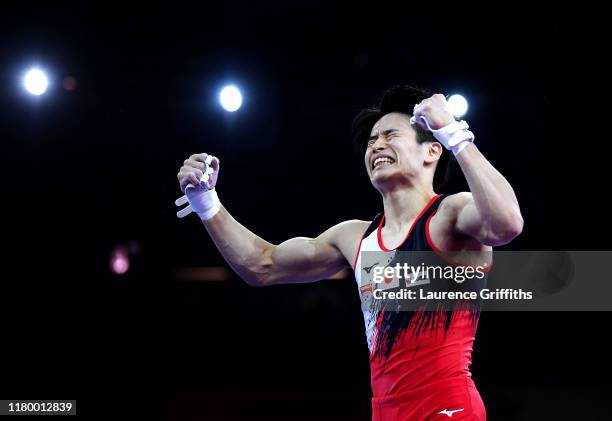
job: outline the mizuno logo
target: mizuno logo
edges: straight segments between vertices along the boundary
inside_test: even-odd
[[[374,266],[378,265],[380,263],[378,262],[377,262],[372,265],[368,267],[364,267],[363,270],[365,270],[367,274],[371,274],[370,273]]]
[[[449,418],[453,416],[454,413],[463,411],[465,409],[463,408],[459,408],[461,409],[451,410],[446,410],[448,409],[443,410],[438,413],[439,414],[447,415]]]

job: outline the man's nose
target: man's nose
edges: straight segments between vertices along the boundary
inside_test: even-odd
[[[372,145],[372,149],[376,151],[384,150],[386,147],[386,141],[384,137],[385,136],[378,136]]]

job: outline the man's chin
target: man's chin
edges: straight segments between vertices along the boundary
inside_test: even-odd
[[[378,171],[373,174],[370,179],[373,186],[379,189],[383,187],[387,187],[391,185],[397,181],[399,174],[394,171],[387,171],[381,170],[383,171]]]

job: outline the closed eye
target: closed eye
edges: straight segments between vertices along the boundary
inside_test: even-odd
[[[382,132],[381,135],[388,139],[392,138],[397,135],[399,134],[399,133],[398,129],[387,129]],[[372,145],[377,139],[378,138],[378,134],[372,134],[368,139],[367,145],[368,147]]]

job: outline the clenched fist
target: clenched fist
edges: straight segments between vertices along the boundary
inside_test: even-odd
[[[415,122],[425,130],[431,129],[436,130],[447,126],[455,121],[455,117],[453,115],[450,107],[444,95],[440,94],[436,94],[431,97],[424,100],[415,106],[413,113]],[[421,117],[425,118],[429,124],[429,128],[425,122]]]
[[[465,121],[456,121],[453,115],[450,107],[445,97],[440,94],[436,94],[431,97],[424,100],[415,106],[413,112],[413,116],[410,120],[411,124],[417,124],[425,130],[430,130],[435,138],[447,149],[451,151],[456,156],[474,141],[474,134],[468,130],[469,126]]]
[[[204,153],[192,155],[185,161],[177,176],[181,190],[186,195],[176,200],[175,205],[180,206],[188,202],[190,205],[176,213],[180,219],[193,211],[197,213],[203,221],[211,218],[218,212],[221,207],[215,188],[220,168],[219,159],[211,155]]]
[[[204,153],[194,154],[184,161],[184,165],[181,167],[177,176],[182,193],[187,193],[187,186],[190,185],[197,191],[206,191],[214,189],[217,181],[220,168],[219,159],[211,155]],[[204,177],[207,172],[208,169],[208,177]]]

